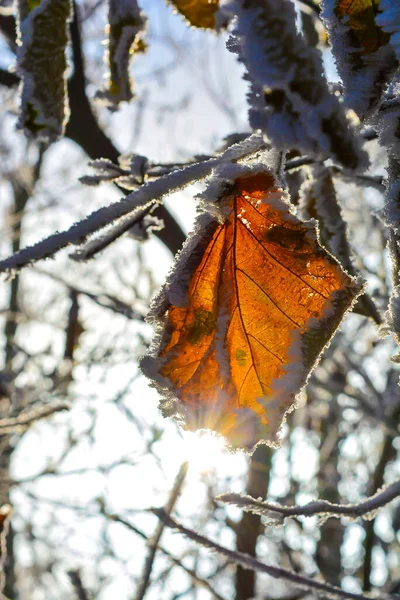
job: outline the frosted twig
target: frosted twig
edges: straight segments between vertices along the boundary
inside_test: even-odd
[[[284,517],[311,516],[319,514],[326,515],[328,514],[334,517],[346,516],[351,517],[362,517],[384,506],[396,498],[400,496],[400,479],[396,481],[376,493],[372,496],[356,504],[349,504],[343,505],[331,503],[325,500],[314,501],[302,506],[284,506],[257,500],[249,496],[232,493],[223,494],[217,497],[218,501],[228,504],[232,504],[251,512],[271,517],[274,512]]]
[[[57,412],[71,409],[70,406],[67,402],[62,402],[62,403],[45,406],[29,412],[20,414],[18,417],[13,417],[0,419],[0,434],[12,433],[17,428],[26,426],[38,420],[49,416]]]
[[[185,571],[193,581],[195,583],[203,587],[209,591],[216,600],[225,600],[213,587],[208,580],[201,578],[194,570],[187,567],[180,560],[174,556],[165,548],[159,545],[157,549],[176,565]],[[147,542],[149,538],[145,534],[145,533],[128,521],[116,514],[107,515],[108,518],[113,521],[123,525]]]
[[[151,540],[149,542],[149,553],[146,559],[143,572],[136,595],[135,600],[143,600],[149,585],[154,561],[165,526],[164,522],[161,521],[158,525]],[[186,476],[188,467],[188,462],[183,462],[177,475],[166,506],[163,510],[167,516],[173,509],[180,495]]]
[[[287,569],[265,564],[250,556],[242,552],[234,551],[220,545],[188,528],[185,527],[169,516],[164,509],[152,509],[152,511],[166,526],[179,531],[197,543],[203,546],[215,551],[234,562],[241,565],[245,568],[259,572],[263,572],[272,577],[288,581],[308,591],[321,592],[326,594],[331,598],[342,598],[348,600],[371,600],[367,596],[345,591],[332,585],[303,576]]]
[[[166,196],[208,176],[214,168],[222,164],[237,161],[257,152],[266,146],[261,136],[253,135],[243,141],[230,147],[224,152],[215,158],[188,166],[148,183],[112,205],[98,209],[82,220],[72,225],[69,229],[54,234],[32,246],[23,249],[17,253],[0,262],[0,273],[5,272],[13,276],[24,267],[43,259],[52,257],[61,250],[71,245],[80,245],[86,241],[88,237],[119,219],[140,209],[142,211],[156,203],[160,203],[162,197]]]
[[[90,240],[86,245],[70,255],[70,258],[78,262],[86,261],[92,258],[98,253],[103,250],[114,242],[120,237],[135,226],[139,228],[142,223],[144,225],[143,232],[146,230],[146,220],[152,219],[155,220],[155,218],[147,215],[155,207],[151,206],[144,211],[129,216],[122,219],[104,233]],[[149,232],[163,228],[163,222],[160,220],[158,224],[150,225],[148,227]],[[148,239],[144,237],[143,239]]]

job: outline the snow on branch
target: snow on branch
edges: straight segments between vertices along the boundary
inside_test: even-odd
[[[153,231],[160,231],[164,226],[164,222],[160,219],[149,214],[142,215],[134,213],[133,215],[123,218],[111,228],[107,229],[105,233],[98,236],[91,240],[83,247],[76,252],[71,254],[69,257],[78,262],[83,262],[93,258],[96,255],[110,245],[124,234],[129,231],[130,237],[140,242],[147,241]]]
[[[374,111],[389,79],[397,67],[397,62],[386,31],[394,31],[395,26],[388,23],[384,16],[377,15],[378,3],[370,2],[363,4],[351,3],[340,0],[323,0],[321,17],[327,29],[329,38],[338,71],[342,79],[344,88],[344,102],[362,118]],[[384,5],[395,5],[392,0],[384,1],[378,4],[381,11]],[[386,16],[393,12],[386,9]],[[385,22],[386,28],[382,26]]]
[[[226,9],[236,15],[235,27],[227,48],[236,53],[247,69],[246,79],[250,81],[249,105],[249,120],[253,129],[262,131],[273,143],[275,147],[283,149],[292,148],[324,158],[330,157],[350,169],[364,169],[368,163],[367,155],[362,149],[350,121],[346,117],[336,96],[330,93],[323,72],[322,60],[319,51],[307,45],[304,37],[297,31],[294,4],[289,0],[254,0],[250,3],[243,0],[232,0]]]
[[[380,0],[379,7],[379,12],[376,18],[377,25],[381,27],[384,32],[390,34],[390,43],[392,46],[398,60],[400,61],[400,4],[391,0]]]
[[[247,554],[240,552],[231,550],[216,543],[192,530],[185,527],[169,516],[165,510],[161,509],[153,509],[151,510],[166,526],[179,531],[197,543],[216,552],[231,561],[247,569],[265,573],[271,577],[287,581],[310,592],[320,592],[325,594],[332,599],[361,600],[371,600],[368,597],[362,594],[347,592],[339,588],[323,582],[304,576],[284,568],[265,564]]]
[[[255,499],[249,496],[233,493],[229,493],[223,494],[217,497],[217,501],[227,504],[232,504],[249,512],[264,516],[274,522],[281,523],[285,517],[293,517],[304,516],[311,517],[317,515],[324,517],[337,517],[346,516],[352,518],[360,517],[369,520],[376,516],[376,511],[400,496],[400,480],[398,480],[382,489],[377,491],[374,495],[356,504],[334,504],[328,501],[324,500],[313,501],[304,505],[284,506]]]
[[[309,176],[302,185],[300,189],[300,195],[299,208],[301,215],[304,219],[316,219],[318,223],[319,235],[320,242],[337,258],[346,271],[354,276],[356,273],[352,260],[352,252],[348,241],[346,225],[343,219],[340,205],[337,198],[335,189],[330,170],[322,165],[315,165],[309,169]]]
[[[68,41],[68,23],[71,18],[72,8],[72,0],[41,0],[41,2],[32,2],[28,0],[18,0],[17,7],[18,41],[17,64],[17,70],[22,80],[21,93],[21,107],[19,124],[29,135],[43,139],[52,141],[63,135],[69,116],[66,75],[67,64],[65,52]]]
[[[106,30],[108,34],[108,48],[106,56],[109,71],[107,89],[97,93],[96,97],[104,99],[111,110],[116,110],[120,101],[129,101],[133,96],[133,84],[130,72],[130,65],[132,57],[140,52],[144,52],[146,48],[144,40],[147,20],[136,0],[109,0],[108,24]]]
[[[21,269],[40,260],[52,257],[61,250],[71,245],[79,246],[87,241],[88,237],[124,217],[136,211],[144,216],[154,204],[161,203],[162,198],[208,176],[214,168],[222,164],[238,161],[255,154],[265,148],[265,143],[261,136],[253,135],[245,140],[228,148],[225,152],[214,158],[179,169],[146,184],[114,204],[95,211],[81,221],[74,224],[67,230],[56,233],[30,247],[26,247],[17,253],[0,262],[0,272],[6,273],[12,277]]]

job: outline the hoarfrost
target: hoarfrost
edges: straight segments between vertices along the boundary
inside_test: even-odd
[[[319,239],[323,246],[327,248],[331,254],[337,258],[346,271],[354,275],[355,271],[351,258],[352,253],[347,236],[346,225],[343,219],[340,206],[337,198],[330,170],[320,165],[309,168],[309,176],[300,188],[299,212],[304,219],[315,219],[318,223],[319,235]]]
[[[225,9],[236,15],[235,27],[227,45],[229,50],[239,55],[247,70],[246,78],[250,80],[249,105],[249,117],[252,128],[260,130],[269,137],[277,148],[295,148],[303,152],[315,154],[325,158],[329,156],[351,169],[364,169],[368,162],[366,153],[362,151],[350,123],[341,108],[337,98],[330,93],[323,72],[321,56],[317,50],[306,45],[303,37],[296,29],[296,16],[294,6],[290,0],[255,0],[251,4],[242,0],[232,0]]]
[[[364,11],[360,10],[358,14],[350,15],[347,9],[348,3],[343,3],[343,7],[339,6],[339,0],[322,0],[322,6],[321,17],[327,29],[338,72],[343,82],[344,100],[347,106],[353,109],[362,118],[367,116],[374,111],[390,78],[397,66],[393,50],[388,43],[388,39],[378,26],[379,17],[375,15],[376,9],[372,6],[366,6]],[[394,4],[389,0],[386,4]]]
[[[397,59],[400,60],[400,4],[395,2],[392,0],[380,0],[379,7],[379,12],[376,18],[377,25],[381,27],[383,31],[390,34],[390,42],[395,52]]]
[[[71,18],[72,10],[72,0],[43,0],[36,6],[27,0],[18,0],[17,5],[18,48],[17,55],[17,70],[22,79],[21,94],[21,107],[19,125],[29,135],[41,139],[53,141],[63,135],[69,116],[66,76],[67,64],[65,52],[68,41],[68,24]]]
[[[106,59],[109,71],[107,89],[97,92],[96,97],[105,100],[110,110],[116,110],[120,102],[132,100],[133,94],[133,84],[130,72],[130,65],[133,54],[144,51],[146,47],[144,41],[147,19],[138,5],[137,0],[109,0],[109,11],[108,15],[109,23],[106,28],[108,35],[108,49],[106,55]]]

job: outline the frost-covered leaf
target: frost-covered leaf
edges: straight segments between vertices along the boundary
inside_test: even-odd
[[[296,30],[296,16],[293,3],[289,0],[254,0],[250,3],[243,0],[232,0],[228,7],[237,17],[233,34],[228,43],[228,48],[239,55],[239,59],[244,63],[250,83],[249,104],[249,117],[252,128],[263,131],[276,147],[284,149],[290,148],[325,157],[329,156],[349,169],[364,168],[367,163],[367,157],[360,147],[350,123],[346,118],[336,97],[330,93],[324,76],[321,55],[316,49],[307,46],[304,37]]]
[[[261,440],[270,445],[278,444],[280,427],[286,415],[294,406],[296,398],[344,315],[362,289],[360,282],[345,274],[338,263],[318,244],[313,223],[304,223],[295,217],[272,171],[264,165],[252,166],[227,165],[217,172],[202,196],[203,210],[197,220],[195,232],[189,238],[158,298],[154,302],[149,318],[159,329],[149,354],[140,362],[143,370],[164,397],[162,404],[164,414],[173,414],[189,429],[209,428],[223,434],[233,447],[252,449]]]
[[[389,35],[379,22],[378,11],[382,5],[377,0],[323,0],[321,16],[328,31],[330,41],[338,70],[344,85],[344,98],[347,105],[355,110],[360,117],[364,117],[375,108],[387,83],[397,66],[397,62],[392,48],[389,44]],[[389,0],[388,4],[392,5],[397,3]]]
[[[398,62],[400,59],[400,3],[393,0],[380,0],[379,5],[379,12],[376,18],[377,25],[386,33],[390,34],[390,42],[395,52]]]
[[[310,168],[309,176],[301,187],[299,208],[301,215],[304,219],[315,219],[318,223],[320,240],[323,246],[329,250],[339,261],[347,272],[354,275],[355,273],[351,258],[352,253],[349,244],[347,236],[346,225],[343,219],[340,206],[337,198],[335,189],[330,170],[322,166],[315,166]]]
[[[219,0],[168,0],[171,5],[180,13],[183,15],[190,25],[203,28],[215,29],[217,23],[216,16],[219,6]]]
[[[65,52],[68,41],[68,23],[71,17],[72,5],[71,0],[17,0],[18,40],[17,68],[22,80],[20,125],[26,132],[39,138],[54,140],[63,135],[69,116],[66,77],[67,64]]]
[[[107,89],[97,93],[97,97],[106,100],[110,109],[116,109],[120,101],[129,101],[133,96],[133,84],[130,72],[130,64],[133,56],[139,52],[143,52],[146,48],[144,40],[147,20],[136,0],[109,0],[109,10],[107,30],[108,36],[108,50],[106,56],[109,71]]]

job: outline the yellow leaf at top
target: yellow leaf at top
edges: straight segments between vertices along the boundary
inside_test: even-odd
[[[348,24],[356,42],[358,48],[360,48],[362,54],[370,54],[376,51],[378,48],[387,44],[390,36],[382,31],[377,25],[375,20],[379,7],[379,0],[338,0],[336,4],[335,12],[342,23]]]
[[[216,24],[216,13],[219,7],[219,0],[169,0],[172,5],[184,16],[191,25],[204,28],[214,29]]]

